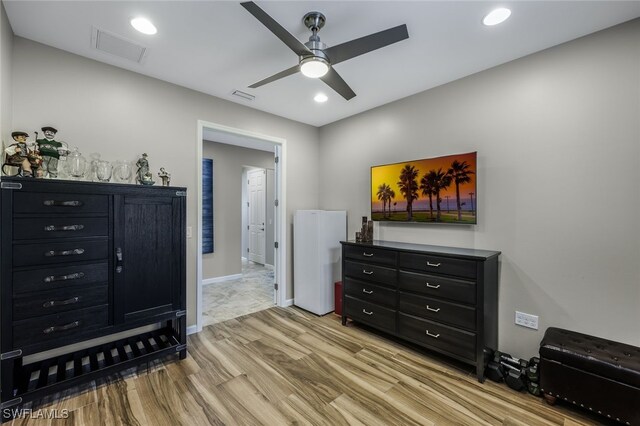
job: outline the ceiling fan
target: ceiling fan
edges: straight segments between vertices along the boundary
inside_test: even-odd
[[[293,74],[299,71],[308,77],[320,79],[348,101],[357,95],[334,69],[333,65],[408,38],[408,32],[405,24],[356,39],[331,47],[321,42],[318,33],[327,20],[321,12],[309,12],[303,18],[303,22],[312,32],[308,42],[302,43],[257,5],[253,1],[248,1],[240,4],[291,49],[299,58],[299,64],[253,84],[249,88],[256,88]]]

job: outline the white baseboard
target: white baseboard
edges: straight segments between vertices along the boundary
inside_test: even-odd
[[[242,278],[242,274],[232,274],[232,275],[203,279],[202,284],[205,285],[229,281],[237,279]]]
[[[283,307],[288,307],[293,305],[294,303],[294,299],[288,299],[286,300],[285,301]]]
[[[197,325],[191,325],[193,326],[188,326],[186,330],[188,335],[194,334],[198,332]]]

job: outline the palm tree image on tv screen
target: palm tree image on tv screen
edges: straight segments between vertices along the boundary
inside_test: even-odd
[[[371,167],[371,220],[380,221],[440,223],[477,224],[476,171],[477,152],[467,153]]]

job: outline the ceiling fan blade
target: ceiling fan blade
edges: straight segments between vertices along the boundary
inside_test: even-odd
[[[333,65],[383,47],[403,40],[409,38],[408,33],[407,26],[404,24],[399,26],[382,31],[337,45],[324,50],[324,51],[329,58],[332,65]]]
[[[293,51],[299,56],[304,56],[311,55],[310,50],[302,43],[291,34],[263,10],[253,2],[250,1],[241,3],[242,6],[272,32]]]
[[[293,74],[297,73],[299,70],[299,65],[295,65],[295,66],[280,72],[260,81],[249,86],[249,88],[256,88],[280,79]]]
[[[330,87],[344,98],[347,100],[349,100],[357,95],[355,93],[342,78],[333,68],[334,67],[329,67],[329,71],[323,76],[319,78],[324,82]]]

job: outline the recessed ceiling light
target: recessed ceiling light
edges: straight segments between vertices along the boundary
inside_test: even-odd
[[[328,98],[325,94],[321,93],[319,93],[315,95],[314,100],[315,101],[319,103],[323,103],[327,101],[328,99]]]
[[[138,17],[131,20],[130,22],[133,27],[138,31],[144,34],[151,35],[156,34],[157,30],[155,26],[147,19],[142,17]]]
[[[483,20],[483,24],[487,26],[493,26],[501,23],[508,19],[511,14],[510,9],[504,8],[497,8],[486,15]]]

